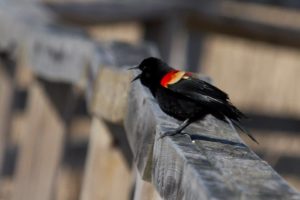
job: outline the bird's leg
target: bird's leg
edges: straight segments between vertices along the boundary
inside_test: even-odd
[[[182,123],[174,130],[172,131],[168,131],[162,134],[158,139],[160,139],[166,136],[173,136],[178,134],[182,134],[181,133],[188,125],[192,123],[192,120],[189,118],[187,119]]]

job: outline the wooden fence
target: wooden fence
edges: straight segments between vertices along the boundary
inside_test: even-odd
[[[57,22],[55,16],[40,7],[31,5],[21,6],[8,4],[0,7],[0,55],[2,63],[0,77],[0,167],[6,169],[9,164],[15,164],[12,180],[5,179],[5,170],[1,169],[1,199],[25,200],[76,199],[88,200],[99,199],[271,199],[300,199],[300,194],[286,183],[270,166],[246,146],[237,133],[228,126],[209,116],[203,121],[193,125],[187,129],[192,135],[193,142],[187,136],[169,137],[160,140],[156,138],[162,133],[177,126],[177,122],[160,111],[154,99],[140,83],[129,84],[132,76],[126,69],[137,64],[146,57],[159,55],[154,45],[145,43],[137,45],[115,42],[95,42],[76,28],[63,26]],[[16,107],[15,98],[20,90],[27,90],[27,102],[23,111],[23,122],[18,135],[12,135],[12,125],[16,119]],[[87,142],[77,136],[72,135],[71,126],[78,114],[92,118]],[[80,142],[85,142],[88,146],[86,161],[83,158],[79,165],[84,165],[84,170],[76,170],[76,164],[72,159],[72,155],[78,159],[80,155],[74,148],[80,146]],[[82,97],[86,103],[87,110],[79,111]],[[10,184],[11,195],[7,195],[4,190]],[[14,151],[15,155],[15,162],[9,160]],[[69,149],[73,149],[74,153],[68,154]]]

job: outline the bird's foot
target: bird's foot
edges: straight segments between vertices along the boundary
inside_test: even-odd
[[[173,130],[175,131],[168,131],[159,136],[158,140],[159,140],[167,136],[173,136],[181,133],[177,132],[179,131]]]
[[[173,131],[168,131],[159,136],[160,137],[156,140],[159,140],[167,136],[176,136],[174,135],[188,136],[191,141],[193,141],[191,137],[188,133],[179,132],[175,130]]]

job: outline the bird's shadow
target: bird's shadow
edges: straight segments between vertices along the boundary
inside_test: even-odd
[[[188,135],[191,139],[193,141],[197,140],[213,142],[224,144],[235,146],[246,148],[247,146],[245,144],[238,142],[236,142],[224,139],[216,138],[203,135],[197,134],[193,134],[187,133],[185,132],[184,134]]]

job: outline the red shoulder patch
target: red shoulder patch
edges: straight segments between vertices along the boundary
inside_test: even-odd
[[[190,76],[188,75],[190,74],[183,71],[173,70],[168,73],[162,78],[160,83],[163,87],[168,88],[168,85],[177,83],[179,81],[186,76]]]
[[[168,86],[168,84],[174,75],[175,74],[179,71],[177,70],[173,70],[169,72],[162,78],[160,83],[162,86],[167,88]]]

